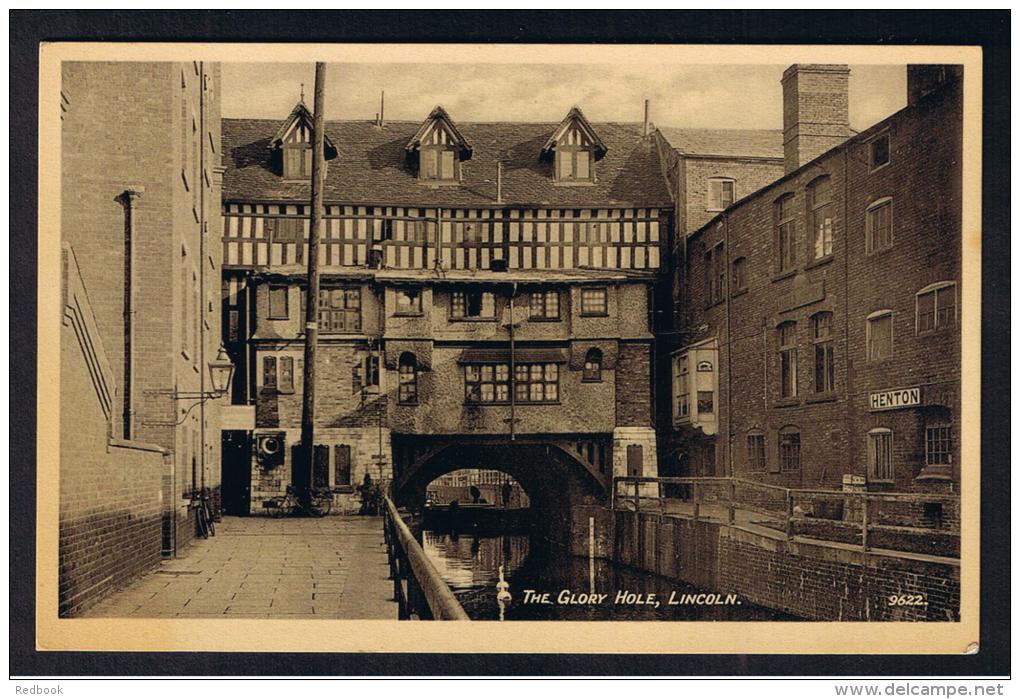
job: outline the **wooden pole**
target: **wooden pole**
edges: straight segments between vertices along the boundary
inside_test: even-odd
[[[311,180],[311,218],[309,239],[305,328],[304,366],[300,457],[304,462],[302,483],[296,484],[300,501],[306,509],[310,506],[312,481],[315,407],[315,368],[318,327],[317,323],[319,291],[318,244],[323,216],[324,136],[324,121],[325,63],[317,62],[315,68],[312,165]]]

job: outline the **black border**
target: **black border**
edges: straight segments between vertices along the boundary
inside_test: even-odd
[[[897,11],[557,12],[477,11],[409,12],[10,11],[11,256],[10,449],[10,673],[19,676],[103,675],[587,675],[1008,675],[1010,670],[1009,387],[1010,287],[1009,192],[1010,16],[1008,11]],[[564,655],[236,653],[127,653],[35,652],[34,643],[36,346],[38,58],[40,41],[97,41],[436,42],[649,43],[962,44],[983,46],[984,63],[982,405],[981,651],[973,656]]]

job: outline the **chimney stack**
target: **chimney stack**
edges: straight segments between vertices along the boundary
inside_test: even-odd
[[[381,128],[384,124],[384,112],[385,96],[385,92],[381,90],[380,106],[380,110],[378,116],[378,124]]]
[[[960,80],[963,73],[963,65],[928,64],[922,65],[907,65],[907,105],[912,106],[928,95],[938,90],[942,85]]]
[[[849,69],[848,65],[796,64],[786,69],[782,77],[783,99],[785,172],[789,173],[841,143],[850,137],[849,116]]]
[[[650,100],[645,98],[644,105],[644,115],[643,132],[643,136],[647,137],[649,135],[650,115]]]

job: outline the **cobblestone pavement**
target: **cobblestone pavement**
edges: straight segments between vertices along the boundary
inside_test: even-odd
[[[170,617],[397,619],[397,605],[392,599],[392,583],[389,579],[381,517],[331,517],[317,518],[226,517],[216,525],[216,535],[207,540],[197,539],[187,550],[184,557],[164,562],[157,570],[138,579],[88,611],[87,617]]]

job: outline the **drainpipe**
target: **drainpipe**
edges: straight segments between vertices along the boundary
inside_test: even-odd
[[[124,439],[135,439],[134,421],[135,411],[134,353],[136,348],[135,335],[135,316],[136,310],[135,293],[136,285],[134,279],[136,264],[135,258],[136,250],[136,224],[135,211],[137,207],[136,201],[145,191],[145,187],[139,185],[127,188],[118,198],[125,208],[125,281],[126,287],[124,316],[125,334],[124,381],[123,427],[122,431]]]
[[[199,321],[198,325],[199,343],[198,351],[200,387],[199,388],[201,395],[205,396],[205,346],[207,339],[205,329],[206,308],[205,279],[205,239],[208,228],[205,209],[206,167],[205,159],[206,151],[204,144],[206,136],[205,111],[205,94],[207,77],[204,71],[204,62],[199,62],[199,175],[198,179],[199,195],[199,306],[197,310]],[[202,400],[199,406],[200,460],[200,486],[203,493],[206,487],[206,401]]]

